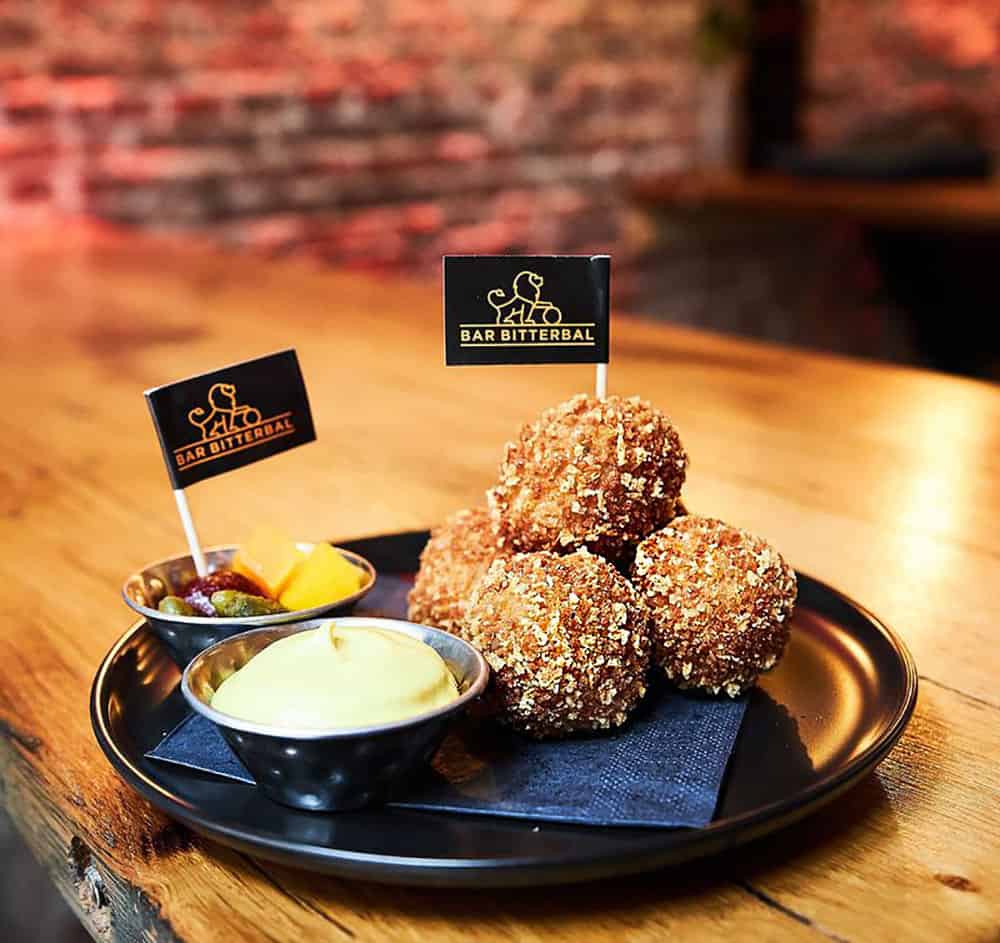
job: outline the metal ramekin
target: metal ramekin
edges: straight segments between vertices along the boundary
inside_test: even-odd
[[[240,618],[195,617],[162,613],[155,608],[164,596],[177,593],[197,575],[190,555],[176,556],[149,564],[129,576],[122,588],[123,599],[131,608],[145,618],[158,638],[162,641],[179,667],[183,668],[200,652],[219,641],[244,631],[248,628],[296,623],[320,617],[349,613],[357,602],[372,589],[376,581],[376,570],[368,560],[353,552],[335,547],[338,552],[369,575],[365,585],[356,593],[332,604],[270,615]],[[209,573],[229,566],[238,548],[234,545],[211,548],[204,551]],[[299,542],[298,548],[306,552],[315,547],[313,543]]]
[[[282,804],[309,811],[336,811],[353,809],[393,798],[403,793],[427,764],[442,741],[450,721],[485,692],[490,670],[481,653],[464,640],[433,628],[398,620],[359,617],[336,619],[338,626],[372,626],[405,634],[431,645],[441,656],[455,676],[461,696],[453,702],[407,720],[367,727],[331,729],[293,729],[257,724],[212,709],[209,702],[218,686],[268,645],[281,638],[329,623],[329,619],[252,630],[222,641],[195,657],[182,674],[181,692],[192,709],[214,723],[266,795]]]

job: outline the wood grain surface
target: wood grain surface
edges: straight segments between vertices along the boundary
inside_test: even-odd
[[[713,208],[831,218],[847,218],[870,224],[894,227],[996,232],[1000,227],[1000,185],[993,181],[873,181],[794,176],[789,174],[714,172],[669,174],[641,179],[632,188],[632,196],[645,205],[676,209]]]
[[[69,231],[4,240],[0,248],[0,586],[0,791],[20,830],[96,938],[124,940],[573,940],[623,939],[988,941],[1000,939],[1000,765],[997,635],[1000,613],[1000,392],[984,384],[676,330],[615,315],[610,391],[644,394],[674,417],[693,461],[684,495],[689,505],[766,535],[795,564],[863,602],[905,636],[922,674],[921,696],[911,728],[878,772],[811,819],[738,852],[675,870],[579,888],[478,892],[402,889],[321,877],[253,860],[194,836],[165,818],[118,780],[92,738],[87,710],[88,688],[101,657],[132,620],[117,594],[124,574],[142,562],[183,550],[183,539],[141,391],[149,386],[289,345],[297,346],[316,414],[319,442],[195,487],[189,497],[205,543],[238,540],[262,513],[301,537],[344,538],[424,526],[483,497],[504,444],[522,420],[593,382],[588,367],[443,368],[439,286],[217,255],[203,249]]]

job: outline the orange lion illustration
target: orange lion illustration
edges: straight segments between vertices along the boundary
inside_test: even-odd
[[[552,325],[559,324],[562,319],[561,309],[550,303],[541,299],[541,289],[544,282],[543,276],[526,270],[521,272],[515,277],[512,287],[512,297],[508,298],[504,289],[498,288],[487,293],[487,301],[497,314],[496,324],[532,325],[539,324]]]
[[[199,406],[189,411],[188,418],[191,423],[201,430],[203,439],[208,439],[228,434],[255,424],[261,420],[261,414],[256,408],[237,404],[235,385],[227,383],[214,383],[208,392],[209,411]]]

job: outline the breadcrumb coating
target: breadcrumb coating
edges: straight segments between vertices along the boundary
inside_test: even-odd
[[[543,412],[538,419],[523,426],[516,442],[508,443],[500,468],[498,484],[487,493],[495,528],[503,545],[519,551],[549,550],[567,552],[582,547],[610,558],[619,558],[627,547],[668,523],[673,516],[689,462],[676,430],[667,417],[642,399],[611,396],[602,401],[582,394]]]
[[[756,682],[759,674],[772,668],[781,657],[789,637],[789,622],[796,599],[797,587],[796,576],[777,551],[763,539],[714,519],[689,515],[680,517],[639,544],[632,570],[633,583],[651,611],[656,662],[678,686],[737,696]]]
[[[434,529],[420,556],[420,565],[414,585],[408,596],[408,617],[410,621],[439,628],[459,636],[464,636],[463,627],[466,609],[471,593],[494,559],[502,553],[487,510],[482,507],[458,511],[442,525]]]
[[[621,725],[644,695],[651,651],[649,619],[645,606],[628,581],[605,560],[584,550],[563,557],[547,551],[496,558],[472,595],[466,619],[467,638],[482,651],[493,671],[495,688],[503,719],[519,731],[535,737],[560,737],[579,731],[607,729]]]

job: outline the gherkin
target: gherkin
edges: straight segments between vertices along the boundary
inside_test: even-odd
[[[158,611],[167,614],[186,616],[190,617],[198,615],[194,608],[182,598],[174,595],[168,595],[161,600],[157,607]]]
[[[216,612],[217,616],[227,618],[241,618],[274,614],[287,611],[278,601],[234,590],[218,590],[211,595],[211,603]]]

